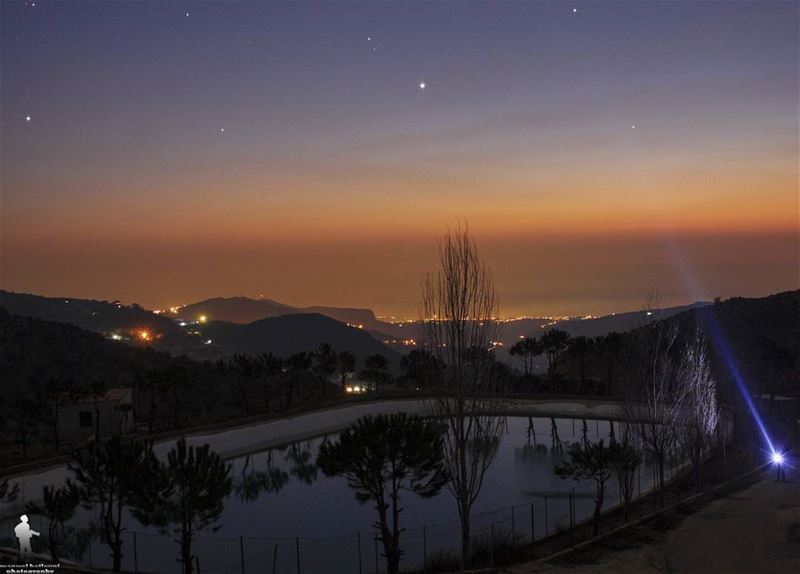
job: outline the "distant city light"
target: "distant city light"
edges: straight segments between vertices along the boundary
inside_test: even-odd
[[[143,330],[139,332],[139,337],[143,340],[148,341],[146,340],[150,340],[151,336],[149,332],[145,330]]]
[[[207,321],[207,316],[205,315],[201,315],[198,320],[199,320],[200,323],[206,323]]]

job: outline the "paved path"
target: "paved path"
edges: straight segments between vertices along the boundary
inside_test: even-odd
[[[604,554],[596,564],[577,564],[573,566],[553,566],[530,564],[509,569],[510,573],[518,574],[536,572],[586,574],[602,573],[637,574],[659,573],[684,574],[800,574],[800,469],[795,459],[787,482],[777,483],[773,472],[752,486],[729,497],[712,502],[697,513],[686,518],[673,530],[642,547]]]

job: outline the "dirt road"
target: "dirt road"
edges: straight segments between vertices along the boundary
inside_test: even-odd
[[[612,547],[588,556],[589,560],[573,564],[545,565],[532,563],[511,568],[508,573],[519,574],[537,572],[582,574],[599,573],[630,574],[664,573],[679,574],[800,574],[800,473],[795,459],[794,469],[789,474],[787,482],[777,482],[773,473],[754,485],[729,497],[712,502],[696,513],[685,518],[674,528],[661,533],[648,534],[644,544],[632,533],[627,538],[635,548],[626,548],[626,536],[613,543]]]

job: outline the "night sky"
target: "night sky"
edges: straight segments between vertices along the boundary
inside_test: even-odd
[[[798,66],[800,18],[798,2],[314,3],[220,2],[37,2],[0,3],[2,55],[2,288],[42,294],[126,300],[153,308],[184,303],[210,296],[262,295],[291,304],[369,306],[380,314],[417,315],[421,274],[436,266],[436,237],[461,220],[467,220],[496,279],[504,314],[602,313],[640,308],[647,290],[658,288],[666,305],[719,296],[759,296],[800,286],[798,159]]]

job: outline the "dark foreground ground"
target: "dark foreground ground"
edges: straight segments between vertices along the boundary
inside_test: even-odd
[[[700,574],[796,574],[800,572],[800,460],[795,458],[784,482],[777,482],[774,471],[765,472],[758,481],[746,488],[697,508],[687,507],[641,526],[633,527],[590,548],[548,564],[534,562],[505,569],[508,574],[524,574],[536,572],[586,574],[594,573],[645,574],[651,573]]]

